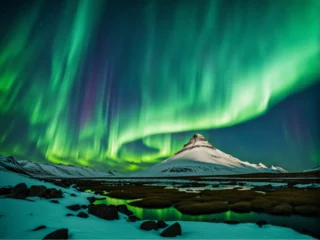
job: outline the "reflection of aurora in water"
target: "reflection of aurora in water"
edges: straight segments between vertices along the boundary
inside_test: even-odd
[[[242,214],[229,211],[222,213],[215,214],[195,215],[191,215],[183,214],[173,207],[160,209],[145,209],[128,205],[127,203],[136,200],[128,200],[118,199],[107,197],[105,200],[97,200],[94,204],[101,204],[114,205],[127,204],[128,209],[132,211],[134,215],[143,220],[147,220],[184,221],[195,221],[210,222],[214,221],[218,222],[222,222],[226,220],[233,220],[238,221],[241,223],[254,223],[261,219],[265,220],[269,223],[275,225],[282,226],[282,225],[293,228],[302,230],[304,228],[312,232],[317,233],[318,231],[319,219],[315,217],[305,217],[297,215],[291,216],[279,216],[271,215],[264,213],[259,213],[253,212]]]
[[[281,100],[317,82],[319,75],[319,0],[261,0],[257,1],[223,0],[200,0],[161,1],[142,0],[133,7],[133,1],[78,0],[76,5],[73,0],[49,1],[36,1],[30,0],[18,10],[13,10],[10,20],[2,21],[0,47],[0,154],[13,155],[38,161],[46,160],[58,163],[71,163],[89,166],[95,164],[128,170],[136,170],[170,156],[182,146],[187,138],[178,135],[185,132],[206,131],[242,123],[262,115]],[[308,150],[307,161],[318,161],[319,151],[313,150],[314,138],[309,137],[310,142],[301,141]],[[276,159],[282,161],[283,156]]]

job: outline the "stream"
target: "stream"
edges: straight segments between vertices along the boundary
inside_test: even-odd
[[[214,222],[223,222],[226,220],[231,220],[238,221],[241,223],[254,223],[260,220],[264,220],[273,225],[279,226],[283,226],[291,228],[297,230],[301,232],[305,231],[305,230],[315,235],[319,236],[320,232],[320,218],[314,217],[308,217],[297,215],[284,216],[274,215],[263,213],[252,212],[248,213],[237,213],[230,211],[225,212],[221,213],[212,214],[194,215],[183,214],[173,207],[158,209],[148,209],[132,206],[131,207],[128,203],[135,200],[116,199],[114,198],[106,197],[105,200],[98,200],[93,204],[100,204],[115,205],[126,204],[129,210],[131,210],[134,214],[136,216],[142,220],[151,220],[180,221],[191,221]]]

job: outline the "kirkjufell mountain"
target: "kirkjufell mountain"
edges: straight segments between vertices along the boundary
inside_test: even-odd
[[[233,174],[256,173],[266,172],[275,173],[280,173],[287,172],[286,170],[280,167],[271,166],[270,168],[261,163],[257,164],[253,164],[246,161],[242,161],[228,154],[227,154],[216,148],[206,140],[204,136],[200,134],[194,134],[190,140],[185,144],[183,148],[176,153],[171,157],[152,167],[144,171],[134,174],[137,177],[139,173],[144,176],[176,176],[187,175],[191,176],[204,175],[222,175]]]

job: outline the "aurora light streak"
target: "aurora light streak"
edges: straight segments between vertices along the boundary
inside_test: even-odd
[[[124,170],[137,170],[145,163],[156,163],[160,159],[170,156],[182,146],[187,138],[182,134],[197,131],[207,131],[234,126],[267,114],[268,110],[289,96],[319,83],[320,70],[319,23],[320,0],[249,1],[232,0],[228,1],[208,0],[170,1],[116,1],[93,0],[61,1],[30,1],[24,4],[19,1],[4,6],[4,18],[0,41],[0,118],[3,123],[0,129],[0,154],[15,155],[37,161],[48,160],[52,162],[91,165],[99,164]],[[305,160],[319,163],[319,152],[313,151],[320,138],[313,137],[312,148]]]

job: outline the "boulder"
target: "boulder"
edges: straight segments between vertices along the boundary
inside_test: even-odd
[[[129,216],[133,214],[133,212],[127,208],[127,205],[123,204],[115,206],[117,207],[117,211],[126,215]]]
[[[83,209],[87,209],[88,207],[89,206],[82,204],[84,205],[81,205],[82,210]]]
[[[60,202],[59,201],[54,199],[55,200],[50,200],[51,203],[59,204]]]
[[[87,197],[87,198],[90,203],[91,204],[95,202],[97,200],[103,200],[106,198],[101,198],[91,197]]]
[[[4,188],[0,188],[0,195],[7,195],[11,193],[12,189],[11,187],[2,187]]]
[[[133,222],[140,221],[140,219],[134,215],[132,215],[128,216],[128,220],[127,218],[128,222]]]
[[[84,212],[79,212],[77,215],[78,217],[83,218],[88,218],[89,217],[88,214],[87,214]]]
[[[160,228],[165,228],[169,225],[164,221],[162,220],[158,220],[157,223],[157,227]]]
[[[95,197],[87,197],[88,201],[91,203],[93,203],[95,201]]]
[[[58,190],[54,188],[49,188],[51,189],[47,189],[46,198],[63,198],[63,194],[61,190]]]
[[[29,192],[29,196],[32,197],[45,197],[46,193],[46,187],[37,185],[34,185],[30,187]]]
[[[147,221],[142,222],[140,226],[140,229],[148,231],[153,230],[153,229],[156,230],[158,229],[157,224],[155,221],[151,220],[147,220]]]
[[[39,226],[33,229],[32,231],[36,231],[46,228],[46,226],[44,225],[40,225],[42,226]]]
[[[67,217],[74,216],[74,214],[68,213],[66,215]]]
[[[75,204],[73,205],[67,206],[67,208],[73,211],[77,211],[81,209],[81,208],[79,204]]]
[[[255,223],[260,227],[264,226],[262,225],[267,225],[268,223],[268,222],[264,220],[260,220]]]
[[[76,194],[72,193],[71,192],[70,196],[74,197],[78,196]]]
[[[88,212],[91,214],[106,220],[114,220],[119,219],[119,217],[117,209],[114,205],[110,205],[108,206],[104,204],[99,204],[95,205],[90,205],[88,209]]]
[[[17,184],[16,186],[12,188],[11,192],[11,196],[15,198],[25,199],[28,195],[28,188],[26,184],[24,183],[19,183],[21,184]]]
[[[182,232],[181,225],[177,222],[173,224],[168,227],[162,232],[161,231],[160,236],[165,237],[175,237],[179,235],[182,235]]]
[[[64,228],[60,228],[62,229],[59,229],[50,233],[43,238],[44,239],[68,239],[68,229]]]

